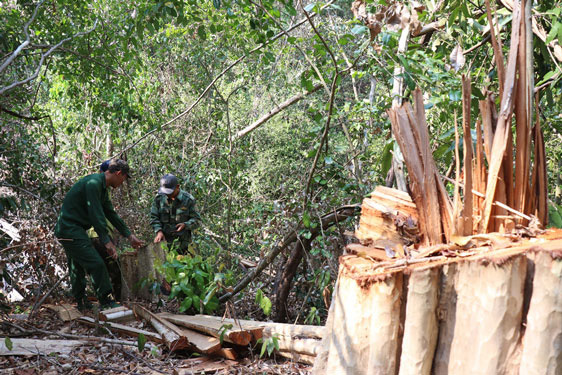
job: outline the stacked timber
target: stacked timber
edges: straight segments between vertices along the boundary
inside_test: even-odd
[[[531,1],[514,2],[509,54],[506,63],[492,26],[491,37],[499,80],[499,95],[490,94],[476,105],[472,103],[470,78],[462,77],[463,109],[463,155],[459,151],[459,132],[456,130],[456,178],[453,182],[453,198],[449,197],[432,158],[421,90],[414,90],[413,102],[393,107],[388,111],[394,135],[401,149],[408,170],[409,190],[416,207],[420,241],[409,240],[397,227],[391,234],[391,221],[373,221],[373,217],[385,217],[387,210],[381,199],[367,200],[363,204],[360,227],[356,233],[360,243],[347,246],[347,255],[340,257],[340,267],[326,325],[325,335],[314,368],[314,374],[562,374],[562,230],[542,230],[547,221],[547,193],[544,142],[537,116],[533,125]],[[474,122],[471,117],[472,108],[480,108],[480,113]],[[486,1],[489,24],[494,18]],[[399,251],[389,243],[401,243],[403,251]],[[501,99],[496,109],[496,96]]]

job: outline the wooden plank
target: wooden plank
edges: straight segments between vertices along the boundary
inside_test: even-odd
[[[140,329],[121,324],[108,321],[99,323],[99,324],[113,330],[131,337],[138,337],[138,335],[142,333],[148,340],[158,343],[162,343],[162,339],[161,335],[153,332]],[[78,319],[78,321],[86,324],[91,326],[95,326],[95,321],[93,318],[84,316]]]
[[[240,319],[223,318],[214,316],[204,315],[195,315],[209,319],[213,319],[225,323],[232,324],[236,327],[240,327],[243,329],[250,330],[255,327],[259,327],[262,328],[264,338],[269,338],[276,334],[277,335],[298,339],[299,338],[311,338],[322,339],[325,331],[325,326],[302,325],[283,323],[257,321]]]
[[[69,354],[74,348],[85,345],[91,345],[91,341],[71,340],[66,339],[62,340],[33,339],[11,338],[10,339],[12,343],[12,350],[9,350],[6,346],[5,337],[0,337],[0,356],[19,356],[48,355],[52,353]]]
[[[77,319],[84,315],[78,309],[72,305],[68,304],[56,305],[49,304],[45,304],[44,307],[52,311],[56,312],[58,317],[65,322]]]
[[[163,341],[171,352],[188,348],[190,347],[187,339],[179,328],[172,325],[168,322],[139,305],[134,305],[133,307],[134,313],[150,323],[162,337]]]
[[[208,334],[219,339],[222,333],[224,341],[239,345],[246,346],[251,342],[253,336],[251,332],[234,326],[229,329],[224,329],[224,325],[216,320],[208,319],[200,316],[182,315],[178,315],[167,313],[159,313],[158,315],[160,318],[175,324]]]

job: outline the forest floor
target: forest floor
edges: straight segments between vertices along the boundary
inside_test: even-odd
[[[0,315],[0,337],[52,340],[79,340],[88,337],[92,340],[85,345],[76,347],[67,354],[23,356],[0,356],[0,374],[15,375],[94,374],[247,374],[292,374],[307,375],[311,373],[312,366],[292,362],[281,357],[260,358],[259,353],[261,347],[245,350],[238,360],[231,361],[220,358],[208,358],[186,351],[169,352],[163,344],[156,345],[148,342],[140,353],[137,346],[116,344],[99,341],[96,338],[117,339],[122,341],[137,342],[129,337],[120,337],[105,330],[97,333],[95,328],[87,326],[75,320],[64,322],[52,311],[46,308],[41,308],[30,318],[24,314]],[[141,322],[135,322],[138,328],[150,330]],[[154,305],[149,307],[153,311],[163,309]],[[26,305],[22,302],[19,310],[26,311]],[[69,301],[57,301],[57,303],[72,303]],[[174,306],[168,306],[172,311]],[[190,368],[194,372],[187,372]]]

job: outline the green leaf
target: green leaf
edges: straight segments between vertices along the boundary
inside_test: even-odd
[[[188,310],[192,307],[193,302],[193,298],[191,297],[185,297],[180,306],[180,312],[184,312]]]
[[[558,38],[560,39],[558,35],[559,33],[559,31],[562,27],[562,23],[558,22],[556,22],[552,27],[546,39],[545,43],[548,44],[554,40],[554,39]]]
[[[352,28],[351,33],[358,35],[366,32],[367,31],[367,27],[363,25],[357,25]]]
[[[310,227],[310,217],[308,212],[304,212],[303,217],[303,224],[306,228]]]
[[[221,1],[219,0],[213,0],[213,4],[216,9],[220,9],[221,3]]]
[[[462,95],[460,90],[453,90],[449,91],[449,99],[454,102],[459,101],[462,99]]]
[[[199,37],[203,40],[207,39],[206,38],[206,36],[205,27],[202,25],[200,25],[198,28],[197,32]]]
[[[10,338],[8,337],[6,337],[4,341],[5,343],[6,348],[10,351],[12,351],[13,347],[13,344]]]
[[[389,139],[386,143],[386,144],[382,152],[381,159],[381,174],[382,176],[386,176],[391,167],[392,161],[392,151],[394,147],[394,139]]]
[[[147,340],[144,334],[143,333],[139,333],[137,340],[137,344],[138,350],[140,353],[143,350],[147,341]]]
[[[223,344],[224,340],[224,336],[225,332],[233,327],[233,325],[231,324],[223,324],[219,329],[219,339],[221,344]]]

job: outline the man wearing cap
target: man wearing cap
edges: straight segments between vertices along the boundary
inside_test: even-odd
[[[176,239],[179,246],[177,251],[181,254],[186,254],[191,240],[191,232],[200,225],[201,219],[199,214],[196,210],[194,197],[190,194],[180,189],[176,176],[170,174],[166,174],[161,178],[160,187],[152,205],[150,215],[150,223],[153,228],[156,235],[154,239],[154,244],[163,241],[173,243]]]
[[[139,248],[143,244],[129,229],[115,211],[109,198],[109,187],[118,188],[129,176],[129,166],[125,161],[117,159],[110,162],[106,172],[89,175],[76,182],[65,196],[54,234],[59,238],[67,256],[72,289],[72,293],[78,304],[79,309],[83,310],[91,307],[85,295],[86,279],[86,273],[90,274],[93,281],[94,289],[102,309],[119,306],[111,297],[112,287],[107,269],[102,258],[94,248],[86,231],[92,226],[105,246],[108,254],[115,259],[117,258],[116,247],[109,238],[106,218],[123,236],[127,237],[134,248]]]

